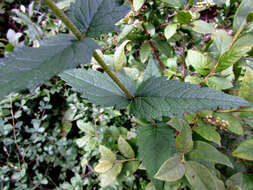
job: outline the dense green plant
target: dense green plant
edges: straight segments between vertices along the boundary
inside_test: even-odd
[[[62,34],[40,41],[40,47],[36,48],[28,47],[17,48],[5,58],[0,60],[0,96],[4,97],[10,92],[33,87],[57,74],[91,103],[105,107],[114,106],[118,109],[127,108],[130,115],[136,117],[132,120],[139,125],[137,132],[138,157],[146,170],[152,182],[147,188],[154,189],[176,189],[189,187],[193,189],[226,189],[223,180],[229,177],[218,172],[218,168],[236,167],[232,162],[231,151],[233,156],[247,160],[253,160],[252,153],[252,130],[246,130],[249,135],[234,151],[234,146],[229,146],[230,150],[222,150],[221,135],[226,136],[226,130],[238,135],[243,135],[242,121],[248,126],[252,126],[252,115],[243,113],[253,113],[250,109],[252,98],[252,65],[250,56],[252,47],[252,14],[253,8],[249,0],[243,0],[236,11],[233,26],[234,36],[230,36],[225,29],[219,30],[212,24],[199,19],[202,9],[208,6],[224,6],[227,12],[229,6],[219,1],[204,6],[200,3],[175,0],[153,1],[128,1],[133,8],[133,15],[129,14],[122,22],[126,22],[122,32],[118,37],[118,41],[122,44],[116,49],[113,68],[105,63],[106,56],[100,55],[96,41],[90,38],[98,38],[104,33],[116,31],[115,23],[125,16],[130,9],[117,0],[78,0],[72,4],[68,12],[69,18],[50,0],[44,0],[54,12],[68,27],[74,35]],[[91,141],[91,134],[96,135],[94,128],[90,128],[88,124],[83,125],[79,123],[78,127],[87,134],[76,142],[81,147],[87,152],[98,146],[101,155],[99,163],[95,168],[96,173],[100,173],[101,186],[106,187],[114,183],[122,183],[124,172],[134,173],[139,168],[139,162],[130,142],[126,142],[127,137],[117,136],[117,148],[120,153],[116,154],[109,149],[101,141]],[[142,77],[128,77],[130,68],[124,69],[125,56],[124,47],[131,49],[128,45],[131,41],[136,44],[145,41],[137,52],[141,55],[139,61],[144,63],[149,60]],[[239,173],[245,170],[236,169],[228,175],[236,174],[225,182],[228,189],[238,188],[247,189],[252,189],[252,175]],[[239,95],[247,100],[221,92],[233,87],[232,80],[239,79],[244,71],[244,80],[240,86]],[[92,61],[102,67],[104,73],[93,69],[74,68],[81,64],[89,65]],[[243,119],[234,116],[229,112],[238,112]],[[172,45],[181,44],[180,48],[173,50]],[[206,109],[219,110],[214,113]],[[178,73],[177,62],[181,63]],[[225,25],[218,20],[216,24]],[[179,80],[187,81],[192,83],[179,82]],[[211,88],[200,87],[204,84]],[[244,66],[237,64],[244,61]],[[154,52],[155,60],[150,54]],[[167,80],[172,77],[178,80]],[[241,106],[248,108],[235,109]],[[72,184],[64,184],[70,188]],[[96,59],[91,61],[92,56]],[[157,49],[161,52],[160,56]]]

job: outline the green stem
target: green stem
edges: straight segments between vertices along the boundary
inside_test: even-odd
[[[80,40],[82,38],[82,34],[81,33],[78,29],[71,21],[66,15],[63,11],[60,10],[52,0],[44,0],[44,1],[56,15],[67,27],[68,28],[69,28],[76,37],[76,38]]]
[[[65,14],[64,12],[60,10],[52,0],[44,0],[44,1],[51,9],[57,16],[57,17],[61,19],[64,24],[69,28],[76,37],[78,40],[82,39],[82,35],[80,31],[79,30]],[[110,69],[103,60],[98,53],[94,50],[93,52],[93,56],[99,64],[104,70],[112,79],[126,94],[130,99],[133,99],[134,97],[128,90],[120,81]]]

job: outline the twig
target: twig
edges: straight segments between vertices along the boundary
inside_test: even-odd
[[[249,112],[253,113],[253,110],[249,110],[237,109],[234,109],[230,110],[217,110],[216,112],[226,113],[233,112]]]

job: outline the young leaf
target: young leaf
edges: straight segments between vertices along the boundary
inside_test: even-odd
[[[149,126],[145,126],[139,127],[137,137],[137,141],[139,156],[142,161],[144,166],[147,170],[149,176],[152,180],[157,189],[163,189],[162,186],[163,186],[162,182],[154,179],[153,177],[157,172],[163,163],[170,157],[175,153],[175,148],[173,130],[170,128],[165,124],[161,123],[157,123],[156,126],[151,125]]]
[[[157,179],[168,182],[171,182],[176,181],[180,179],[184,176],[185,172],[185,168],[181,161],[181,157],[179,155],[175,155],[164,162],[159,170],[154,177]]]
[[[135,157],[135,154],[132,148],[125,139],[121,138],[123,137],[121,135],[118,140],[118,146],[119,150],[123,156],[130,159]]]
[[[216,148],[209,144],[201,141],[196,141],[194,144],[194,149],[193,151],[189,153],[190,158],[194,160],[205,160],[210,161],[216,163],[222,164],[230,167],[233,168],[233,166],[228,157],[217,150]]]
[[[116,72],[119,72],[125,63],[125,58],[126,60],[125,53],[125,47],[129,42],[129,40],[127,40],[124,42],[118,47],[117,48],[114,55],[114,67]]]
[[[213,25],[202,20],[199,20],[195,21],[191,24],[193,24],[193,30],[199,33],[205,34],[212,33],[215,31],[215,27]]]
[[[219,72],[224,70],[228,68],[234,64],[238,61],[243,57],[247,55],[247,51],[248,53],[251,49],[251,47],[249,46],[244,46],[240,47],[237,47],[233,48],[230,50],[224,53],[219,59],[219,64],[217,68],[216,67],[216,72]]]
[[[233,29],[235,32],[239,30],[246,21],[248,14],[253,11],[253,7],[252,0],[242,0],[241,4],[240,5],[235,14],[233,22]]]
[[[126,95],[116,84],[106,73],[101,73],[97,71],[92,70],[78,69],[72,69],[74,70],[69,70],[62,73],[60,75],[61,78],[78,91],[82,93],[82,97],[87,98],[91,102],[99,105],[106,106],[115,106],[120,109],[125,107],[131,102]],[[125,86],[133,93],[135,90],[135,84],[126,76],[119,72],[117,76]]]
[[[162,116],[167,116],[172,117],[175,115],[182,115],[186,112],[195,112],[207,109],[227,108],[234,107],[243,106],[247,106],[250,104],[241,98],[234,96],[229,95],[206,88],[200,88],[200,86],[187,83],[182,83],[178,81],[169,80],[165,77],[152,77],[141,84],[136,91],[134,100],[130,103],[130,113],[134,114],[137,117],[142,117],[148,119],[152,118],[155,119],[161,119]]]
[[[92,51],[98,47],[96,43],[92,39],[86,38],[79,41],[75,39],[75,37],[68,35],[59,35],[40,42],[41,46],[39,48],[25,47],[18,48],[12,53],[8,54],[6,58],[0,60],[0,99],[12,92],[23,89],[28,88],[33,88],[40,83],[67,69],[75,68],[79,63],[89,64],[92,56]]]
[[[113,32],[117,30],[116,26],[115,28],[115,23],[125,16],[128,12],[130,9],[129,7],[121,5],[120,1],[118,0],[76,0],[76,2],[71,4],[71,7],[69,12],[69,16],[72,21],[77,27],[81,32],[86,34],[86,36],[93,37],[97,37],[104,33]]]
[[[215,131],[213,127],[209,125],[204,123],[204,122],[200,120],[197,122],[198,126],[193,128],[193,131],[200,135],[202,137],[207,140],[218,144],[219,145],[221,145],[221,139],[220,134],[216,131]]]
[[[166,26],[164,33],[167,40],[171,38],[176,32],[177,28],[177,24],[170,24]]]
[[[177,134],[176,141],[176,148],[178,152],[183,153],[187,153],[191,151],[193,147],[192,132],[191,127],[188,125],[184,125],[182,128],[182,129],[178,135]]]
[[[152,77],[160,77],[161,75],[157,66],[154,59],[152,58],[150,58],[147,66],[145,71],[143,75],[143,81],[145,81]]]
[[[121,163],[116,163],[110,170],[106,172],[101,175],[101,186],[104,187],[105,187],[109,185],[115,181],[117,177],[120,173],[122,169],[123,164]]]
[[[193,161],[189,161],[185,163],[186,172],[185,175],[187,179],[191,185],[193,189],[194,190],[217,190],[217,183],[215,178],[211,173],[206,167],[202,165],[197,162]]]
[[[232,154],[234,156],[242,159],[249,160],[253,161],[253,139],[249,139],[245,141],[240,144]]]
[[[100,173],[104,173],[111,169],[113,166],[113,162],[110,160],[106,160],[102,161],[94,168],[95,172]]]

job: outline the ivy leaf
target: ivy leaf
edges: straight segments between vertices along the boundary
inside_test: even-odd
[[[68,70],[60,74],[60,77],[79,92],[82,93],[82,97],[87,98],[90,102],[98,105],[107,106],[115,106],[119,109],[124,108],[131,102],[126,95],[109,76],[105,73],[101,73],[97,71],[92,70],[78,69],[74,69],[72,70]],[[135,88],[135,84],[128,77],[119,72],[117,76],[121,82],[134,94]]]
[[[97,37],[104,33],[113,32],[117,30],[116,26],[115,28],[115,23],[125,16],[128,12],[130,9],[129,7],[121,5],[120,0],[77,0],[76,2],[71,4],[71,7],[69,12],[69,16],[71,20],[77,27],[80,31],[85,33],[87,35],[85,36],[93,37]]]
[[[190,158],[194,160],[203,160],[210,161],[215,163],[219,163],[230,167],[233,168],[233,166],[228,157],[217,150],[216,148],[209,144],[201,141],[196,141],[194,144],[194,150],[189,153]]]
[[[253,11],[253,7],[252,0],[242,0],[241,4],[240,5],[235,14],[233,24],[233,29],[235,32],[239,30],[243,25],[246,21],[247,17],[248,17],[249,13]]]
[[[178,155],[176,155],[174,156],[163,163],[161,167],[154,177],[157,179],[168,182],[171,182],[176,181],[180,179],[184,176],[185,172],[185,168],[183,162],[182,164],[181,157]]]
[[[202,165],[197,162],[193,161],[189,161],[185,163],[186,172],[185,175],[187,179],[191,185],[193,189],[194,190],[217,190],[217,183],[215,178],[211,173],[206,167]]]
[[[163,186],[161,181],[155,180],[153,177],[157,172],[163,163],[170,157],[175,153],[175,148],[173,130],[170,128],[165,124],[161,123],[158,123],[153,126],[152,125],[139,127],[137,137],[137,141],[139,156],[142,161],[144,166],[147,170],[149,176],[152,180],[157,189],[163,189],[162,186]]]
[[[136,91],[134,100],[130,103],[130,113],[134,114],[137,117],[142,117],[148,119],[152,118],[155,119],[159,119],[163,116],[173,117],[175,115],[182,115],[186,112],[197,112],[203,110],[209,109],[226,108],[242,106],[247,106],[250,104],[243,99],[235,96],[228,95],[222,92],[218,92],[207,88],[202,88],[198,85],[191,84],[187,83],[182,83],[178,81],[169,80],[165,77],[153,77],[141,83]]]
[[[242,159],[249,160],[253,161],[253,139],[249,139],[245,141],[240,144],[232,154],[234,156]]]
[[[59,35],[40,42],[41,46],[39,48],[25,47],[18,48],[12,53],[8,54],[6,58],[0,60],[0,99],[12,92],[23,89],[28,88],[33,88],[40,83],[67,69],[75,68],[79,63],[89,64],[92,56],[92,50],[98,48],[96,43],[91,39],[87,38],[79,40],[76,40],[75,37],[68,35]]]

